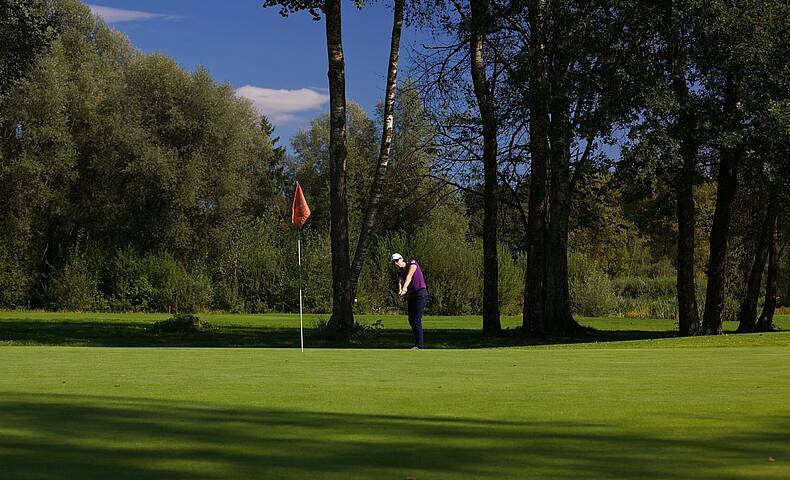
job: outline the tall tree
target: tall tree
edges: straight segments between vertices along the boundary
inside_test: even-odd
[[[56,19],[56,10],[51,8],[46,0],[4,0],[0,5],[0,68],[0,104],[14,83],[25,75],[38,57],[47,49],[55,35]]]
[[[755,327],[756,331],[766,332],[774,330],[773,323],[774,314],[777,304],[777,287],[778,265],[780,253],[778,235],[778,226],[779,216],[776,216],[771,235],[768,260],[765,301],[762,311]]]
[[[750,153],[749,141],[755,134],[753,129],[766,127],[762,119],[771,101],[787,97],[787,79],[777,78],[777,73],[787,71],[787,23],[788,7],[786,3],[761,0],[734,3],[720,0],[707,3],[700,62],[702,83],[718,106],[718,115],[711,120],[717,128],[714,145],[719,161],[716,169],[717,197],[710,237],[710,249],[703,329],[707,334],[721,334],[723,329],[723,315],[733,202],[739,186],[739,172],[759,157]]]
[[[690,90],[687,74],[691,69],[687,42],[694,37],[689,34],[688,16],[676,0],[669,0],[660,30],[663,34],[666,47],[666,75],[668,86],[674,101],[676,121],[670,130],[678,145],[678,154],[681,164],[674,176],[678,230],[677,241],[677,277],[676,284],[679,320],[679,333],[684,336],[697,334],[700,328],[699,312],[696,299],[695,272],[695,240],[696,214],[694,202],[694,181],[697,175],[698,152],[701,143],[698,126],[699,106]]]
[[[442,160],[434,169],[437,177],[482,197],[483,223],[480,233],[483,243],[482,335],[498,335],[501,331],[499,301],[498,216],[499,136],[498,117],[500,113],[496,93],[503,62],[497,58],[494,36],[502,32],[495,13],[502,8],[502,2],[486,0],[471,0],[467,2],[437,0],[422,5],[421,13],[428,23],[436,25],[445,33],[453,37],[451,44],[429,49],[420,67],[424,71],[421,82],[424,89],[431,91],[432,105],[438,126],[437,142],[443,151]],[[482,164],[482,189],[479,188]],[[458,177],[455,181],[447,177]]]
[[[754,331],[757,323],[757,313],[758,301],[761,289],[763,274],[770,251],[773,247],[777,218],[779,210],[778,200],[775,192],[773,190],[769,195],[768,204],[763,222],[758,235],[754,261],[747,280],[746,293],[741,303],[738,318],[739,323],[738,332],[745,333]]]
[[[333,306],[330,325],[338,330],[348,332],[354,326],[353,307],[353,294],[349,248],[348,213],[346,171],[347,142],[346,121],[345,64],[342,40],[341,15],[341,0],[265,0],[264,7],[281,5],[281,14],[285,16],[296,11],[308,10],[315,20],[320,20],[320,11],[325,17],[330,103],[330,147],[329,152],[331,241],[332,285]],[[358,7],[362,5],[363,0],[354,0]]]
[[[393,23],[384,102],[381,143],[375,170],[371,184],[357,245],[351,266],[351,283],[352,295],[355,295],[360,273],[364,262],[366,252],[382,196],[382,191],[387,168],[389,163],[393,137],[395,100],[397,91],[396,84],[401,34],[403,22],[405,0],[395,0],[393,14]]]
[[[353,309],[353,296],[350,271],[346,174],[347,141],[346,122],[345,71],[345,62],[342,41],[341,16],[341,0],[327,0],[324,5],[329,69],[330,115],[330,198],[333,301],[332,325],[341,330],[349,330],[354,326]]]
[[[738,187],[738,165],[743,151],[738,141],[730,139],[719,151],[716,204],[710,236],[710,255],[708,265],[708,278],[702,327],[705,334],[721,334],[723,330],[723,314],[725,295],[725,280],[732,206]],[[722,113],[727,123],[727,133],[736,135],[741,122],[737,109],[739,101],[739,85],[740,80],[735,72],[727,71],[725,81],[724,104]]]
[[[548,95],[548,81],[544,58],[539,54],[546,42],[545,23],[545,1],[535,0],[528,4],[529,22],[532,27],[531,46],[532,53],[529,57],[527,77],[529,78],[529,93],[528,100],[530,120],[530,152],[531,156],[527,235],[528,249],[523,318],[523,329],[530,334],[543,334],[548,330],[545,320],[544,298],[545,294],[545,268],[547,201],[547,159],[549,150],[548,135],[549,113],[544,100]]]
[[[516,33],[516,54],[509,80],[512,86],[512,97],[516,99],[529,122],[529,200],[527,216],[528,253],[523,328],[526,333],[562,335],[579,333],[582,329],[572,317],[568,281],[568,245],[569,219],[575,186],[590,162],[597,143],[611,133],[614,123],[627,117],[633,109],[634,99],[641,94],[636,86],[638,55],[631,59],[632,44],[641,40],[630,36],[642,34],[625,28],[626,10],[611,2],[589,2],[527,0],[512,3],[503,13],[508,29]]]
[[[491,8],[487,0],[470,0],[470,14],[471,31],[469,45],[472,81],[482,123],[483,143],[484,203],[483,241],[483,335],[496,335],[502,332],[499,311],[498,267],[497,250],[497,180],[498,172],[497,121],[493,96],[487,77],[484,50],[487,34],[492,25]]]

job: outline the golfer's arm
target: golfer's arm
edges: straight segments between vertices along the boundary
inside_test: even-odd
[[[414,273],[415,273],[416,269],[416,265],[411,265],[409,269],[408,273],[402,286],[402,289],[407,289],[411,282]]]

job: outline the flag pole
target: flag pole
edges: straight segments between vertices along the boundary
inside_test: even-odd
[[[304,352],[304,345],[303,322],[303,308],[302,285],[302,276],[301,253],[301,242],[302,232],[299,228],[297,237],[298,257],[299,283],[299,299],[300,321],[300,339],[301,351]]]
[[[297,181],[292,206],[292,212],[291,221],[296,226],[298,231],[297,238],[298,262],[299,288],[299,302],[300,324],[300,341],[301,351],[304,352],[303,300],[303,286],[301,256],[301,250],[302,230],[311,213],[303,194],[302,189]]]

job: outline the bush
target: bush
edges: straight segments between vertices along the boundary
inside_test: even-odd
[[[384,331],[384,325],[380,319],[374,322],[369,324],[362,322],[357,322],[350,338],[352,342],[359,343],[366,343],[380,339]]]
[[[174,259],[170,254],[165,253],[158,255],[146,255],[144,274],[150,281],[154,290],[151,307],[160,310],[166,310],[168,305],[172,305],[176,311],[191,313],[205,309],[211,304],[212,287],[207,275],[200,273],[190,274],[182,264]]]
[[[156,291],[147,274],[146,263],[143,257],[139,256],[132,248],[118,249],[110,261],[107,270],[105,281],[105,287],[109,301],[110,309],[117,311],[147,311],[152,308],[155,301]]]
[[[499,292],[500,312],[504,315],[518,315],[522,313],[523,307],[524,281],[526,266],[526,254],[521,253],[514,255],[505,247],[500,245],[498,253],[499,287]]]
[[[482,246],[479,241],[471,242],[467,240],[465,230],[444,228],[440,225],[427,224],[420,228],[408,240],[406,249],[399,251],[408,258],[417,258],[422,265],[430,296],[427,308],[428,313],[444,315],[477,313],[481,311],[482,293]]]
[[[209,323],[204,322],[194,315],[188,314],[177,314],[169,319],[156,322],[148,329],[151,333],[157,334],[166,333],[199,333],[204,332],[212,328]]]
[[[724,305],[722,313],[722,320],[732,322],[737,321],[740,309],[740,302],[735,298],[729,295],[726,295],[724,301]]]
[[[67,262],[52,282],[49,295],[52,302],[56,309],[82,311],[101,310],[105,309],[106,303],[99,291],[99,276],[95,262],[88,253],[78,252],[74,249]]]
[[[618,314],[626,318],[649,318],[649,309],[648,302],[642,299],[625,298],[621,297],[618,300],[618,306],[617,308]]]
[[[312,323],[312,327],[316,332],[317,337],[325,340],[340,341],[349,340],[354,343],[366,343],[380,339],[384,331],[384,325],[380,319],[370,324],[357,321],[350,332],[343,332],[329,327],[329,319],[323,320],[319,319]]]
[[[221,281],[214,286],[212,298],[212,307],[216,309],[235,313],[239,313],[245,311],[245,304],[244,299],[239,289],[238,282],[231,280],[227,281]]]
[[[676,297],[666,297],[664,298],[654,299],[648,303],[648,314],[649,318],[664,319],[678,319],[678,309]]]
[[[569,256],[569,287],[573,312],[585,316],[604,316],[614,313],[617,309],[618,300],[615,294],[610,279],[594,261],[584,254],[572,252]]]
[[[4,245],[0,244],[0,307],[5,308],[13,308],[25,306],[31,282],[30,273],[26,271],[22,262],[18,255],[13,253],[11,249]]]
[[[613,280],[613,285],[617,295],[624,297],[637,298],[657,298],[667,296],[671,296],[676,294],[676,278],[671,276],[655,277],[635,277],[621,277]]]

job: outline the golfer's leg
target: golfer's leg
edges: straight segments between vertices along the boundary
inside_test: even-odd
[[[417,313],[417,298],[413,295],[409,295],[407,299],[408,303],[408,320],[414,336],[415,346],[419,346],[419,340],[416,323]]]
[[[421,295],[416,299],[415,312],[415,317],[414,321],[415,325],[414,331],[415,335],[415,344],[420,348],[424,348],[423,334],[422,319],[425,308],[427,303],[428,297],[427,295]]]

